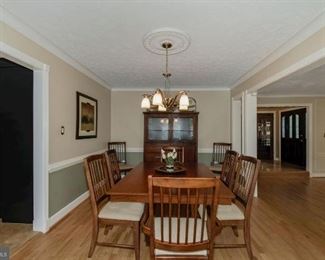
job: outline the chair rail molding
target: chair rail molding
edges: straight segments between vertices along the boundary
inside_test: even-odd
[[[83,162],[83,159],[91,155],[103,153],[108,150],[106,149],[102,149],[88,154],[86,154],[68,159],[50,164],[48,168],[48,172],[51,173],[53,173],[68,167],[78,164]]]

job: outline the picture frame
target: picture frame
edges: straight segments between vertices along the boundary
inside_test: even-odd
[[[76,112],[77,110],[76,123],[76,139],[78,139],[97,138],[98,118],[98,104],[97,100],[89,96],[79,92],[76,92],[77,102],[77,107]]]

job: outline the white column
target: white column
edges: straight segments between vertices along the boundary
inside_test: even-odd
[[[243,143],[242,152],[246,155],[257,157],[257,97],[256,93],[250,93],[244,92],[242,98],[242,117],[243,121],[242,124],[243,139]]]
[[[248,93],[246,90],[242,95],[242,154],[250,156],[257,157],[257,97],[256,93]],[[257,198],[257,184],[254,195]]]
[[[241,99],[236,100],[233,97],[232,102],[232,136],[231,141],[232,145],[232,149],[237,152],[240,153],[242,152],[242,124],[241,119],[242,121],[241,110],[242,110],[241,105]]]

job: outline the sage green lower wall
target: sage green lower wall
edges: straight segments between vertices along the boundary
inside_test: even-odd
[[[70,203],[88,190],[84,173],[83,168],[83,162],[60,170],[58,171],[49,173],[49,215],[50,217],[66,206]]]
[[[127,155],[127,160],[128,164],[133,165],[135,165],[143,161],[143,153],[141,152],[128,152]],[[209,165],[210,165],[211,161],[212,155],[211,153],[199,153],[198,156],[198,162],[203,163]]]
[[[66,206],[88,190],[84,173],[83,168],[83,164],[81,163],[60,170],[58,171],[49,173],[49,215],[50,217]],[[143,152],[133,152],[131,153],[127,153],[127,160],[129,165],[135,165],[143,161]],[[211,153],[198,153],[198,161],[205,164],[209,165],[211,161]]]

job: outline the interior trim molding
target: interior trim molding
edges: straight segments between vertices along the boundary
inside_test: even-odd
[[[87,154],[86,154],[72,158],[65,160],[53,163],[49,165],[48,170],[49,173],[53,173],[63,169],[77,164],[82,163],[83,159],[91,155],[103,153],[108,149],[103,149],[101,150]]]
[[[0,42],[0,54],[4,57],[30,69],[33,71],[33,119],[33,147],[34,145],[33,154],[33,213],[34,217],[33,224],[33,230],[36,231],[46,232],[47,230],[48,209],[49,185],[48,174],[45,174],[48,168],[49,134],[49,73],[50,67],[40,61],[1,41]]]
[[[48,171],[49,173],[53,173],[72,166],[83,162],[83,159],[91,155],[103,153],[108,149],[103,149],[98,151],[71,158],[66,160],[61,161],[50,164],[49,163]],[[131,148],[127,148],[127,152],[130,153],[143,153],[143,148],[139,147],[129,147]],[[212,153],[212,148],[199,148],[198,151],[198,153]]]
[[[325,173],[311,173],[310,171],[310,178],[325,178]]]
[[[148,88],[111,88],[111,91],[114,92],[133,92],[131,91],[138,92],[145,92],[154,91],[158,88],[156,87],[150,87]],[[198,87],[194,88],[186,88],[186,92],[187,90],[188,92],[195,91],[228,91],[232,90],[228,87],[206,87],[202,86],[202,88]],[[177,86],[174,88],[170,89],[170,91],[180,91],[185,89]]]
[[[311,98],[317,98],[321,97],[319,98],[325,97],[325,95],[320,94],[318,95],[315,94],[311,95],[306,94],[304,95],[299,95],[295,94],[291,95],[290,94],[282,95],[268,95],[258,94],[258,98],[304,98],[302,97]]]
[[[236,81],[230,88],[234,89],[241,84],[262,70],[288,52],[301,43],[320,30],[324,26],[325,12],[323,12],[319,15],[312,21],[301,30],[298,32],[290,39],[279,47],[255,66]]]
[[[58,57],[71,66],[77,70],[90,78],[107,89],[111,89],[111,87],[102,79],[94,73],[88,69],[72,58],[63,51],[58,48],[51,42],[38,33],[28,25],[12,14],[0,4],[0,20],[28,38],[38,45],[39,45]]]
[[[128,148],[127,146],[126,152],[131,153],[143,153],[143,148],[137,147],[132,147]]]
[[[284,69],[276,73],[262,81],[256,84],[249,89],[249,92],[255,92],[262,88],[287,76],[304,68],[316,62],[325,58],[325,48],[323,48],[313,53],[308,56],[303,58],[295,63]]]
[[[52,216],[48,219],[48,228],[50,228],[62,219],[74,209],[78,206],[89,197],[89,191],[86,191],[86,192],[82,194],[74,200],[67,205]]]
[[[131,148],[127,148],[127,152],[130,153],[143,153],[143,148],[139,147],[129,147]],[[211,148],[199,148],[198,151],[198,153],[212,153],[213,149]]]

